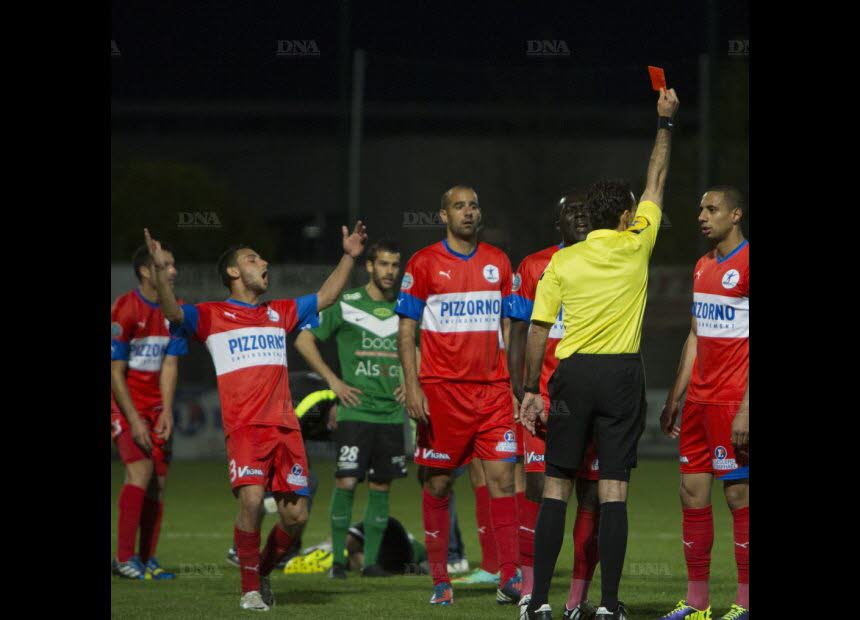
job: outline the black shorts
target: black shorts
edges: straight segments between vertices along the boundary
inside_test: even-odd
[[[646,409],[644,368],[639,354],[575,354],[561,360],[549,382],[550,412],[547,428],[546,459],[548,476],[569,470],[574,475],[581,464],[589,441],[595,439],[601,479],[629,481],[630,469],[636,466],[638,442],[645,427]]]
[[[376,423],[353,421],[339,421],[334,436],[337,449],[337,466],[335,474],[336,478],[354,477],[361,481],[367,476],[370,481],[384,483],[407,475],[405,452],[404,429],[403,424]]]

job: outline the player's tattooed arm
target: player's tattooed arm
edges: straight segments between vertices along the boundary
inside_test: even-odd
[[[524,386],[538,386],[540,381],[540,375],[550,329],[553,324],[540,321],[532,320],[526,342]],[[545,424],[548,416],[541,393],[525,392],[520,409],[520,421],[533,435],[536,431],[536,422],[539,417]]]
[[[315,336],[308,330],[302,330],[294,342],[295,347],[313,370],[323,377],[331,390],[335,392],[341,402],[350,406],[357,406],[361,402],[358,395],[363,392],[359,389],[348,385],[340,379],[324,360],[317,346]]]
[[[172,323],[182,324],[184,318],[184,314],[176,299],[172,289],[167,280],[167,272],[168,258],[159,241],[152,238],[148,229],[144,228],[145,241],[155,268],[155,283],[158,294],[160,308],[164,316]]]
[[[363,253],[367,238],[366,228],[362,222],[358,220],[351,235],[346,226],[342,226],[343,246],[344,255],[336,267],[317,292],[317,310],[321,311],[335,303],[341,292],[347,283],[357,258]]]
[[[401,363],[406,393],[406,409],[410,418],[424,423],[428,423],[429,409],[426,397],[421,388],[418,377],[418,369],[416,349],[416,337],[417,321],[401,316],[399,320],[397,343],[398,347],[398,354]]]
[[[660,426],[665,435],[674,439],[679,437],[680,431],[677,421],[680,411],[681,402],[687,389],[691,377],[693,364],[696,358],[697,344],[696,319],[692,317],[692,324],[690,332],[684,345],[675,380],[668,394],[660,419]]]
[[[647,172],[646,186],[640,200],[653,202],[662,208],[663,204],[663,196],[666,179],[668,174],[671,145],[671,131],[667,129],[658,129]],[[661,89],[657,105],[658,116],[673,118],[679,106],[679,101],[673,89]]]
[[[156,422],[154,431],[162,440],[167,441],[172,433],[173,427],[173,410],[174,398],[178,380],[178,357],[175,355],[165,355],[162,364],[159,380],[159,386],[162,399],[162,410]]]
[[[124,360],[111,360],[111,389],[118,406],[127,421],[134,440],[145,453],[150,454],[152,446],[148,428],[133,404],[127,384],[126,377],[128,362]]]

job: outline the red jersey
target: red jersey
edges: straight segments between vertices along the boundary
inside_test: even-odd
[[[483,382],[510,381],[500,330],[501,319],[507,317],[511,300],[512,272],[509,259],[500,249],[481,241],[470,255],[457,254],[444,240],[415,252],[406,266],[395,310],[401,316],[420,322],[421,362],[419,376],[422,382],[462,381]]]
[[[509,314],[511,318],[526,322],[530,322],[535,296],[536,287],[539,280],[554,254],[564,247],[564,244],[554,245],[529,255],[523,259],[513,277],[512,296],[513,303]],[[549,399],[547,385],[559,362],[555,354],[556,347],[564,334],[563,308],[560,308],[558,316],[549,333],[540,376],[540,390],[545,400]]]
[[[718,257],[716,250],[712,250],[697,262],[694,274],[694,298],[692,313],[696,321],[697,337],[697,352],[687,393],[687,401],[709,404],[736,404],[742,400],[747,384],[749,351],[749,244],[746,240],[723,259]]]
[[[292,406],[287,370],[286,334],[296,329],[317,326],[317,302],[316,293],[291,300],[276,300],[252,305],[229,299],[223,302],[209,302],[193,305],[183,305],[184,320],[181,325],[171,324],[171,332],[192,336],[204,343],[212,358],[215,367],[225,436],[237,429],[248,425],[276,426],[299,430],[299,423]]]
[[[151,418],[160,411],[162,404],[159,380],[162,363],[165,355],[183,355],[187,353],[187,341],[180,337],[171,337],[168,330],[168,324],[157,303],[151,302],[142,296],[137,288],[116,299],[111,308],[111,360],[123,360],[128,362],[126,380],[131,398],[135,408],[144,418]],[[111,396],[111,413],[121,415],[120,410],[112,393]]]

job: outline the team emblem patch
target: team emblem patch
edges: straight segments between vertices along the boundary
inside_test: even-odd
[[[287,479],[288,484],[299,486],[307,486],[307,478],[304,474],[303,467],[299,464],[294,464],[290,470],[290,474]]]
[[[267,311],[268,317],[270,321],[274,322],[278,322],[280,318],[280,317],[279,313],[272,308],[270,307]]]
[[[731,269],[725,273],[722,279],[722,284],[723,288],[727,289],[731,289],[738,285],[740,275],[737,269]]]
[[[520,289],[521,285],[521,277],[519,273],[515,273],[513,277],[512,288],[512,292],[516,292]]]
[[[408,272],[405,272],[403,277],[401,286],[401,290],[408,290],[412,287],[414,282],[412,274]]]
[[[123,331],[121,324],[117,322],[111,322],[111,338],[118,338],[122,335]]]
[[[721,460],[725,459],[727,456],[727,449],[723,446],[716,446],[714,453],[716,459]]]
[[[491,283],[497,283],[500,277],[499,274],[499,269],[495,265],[489,264],[484,266],[483,271],[483,275],[486,280]]]

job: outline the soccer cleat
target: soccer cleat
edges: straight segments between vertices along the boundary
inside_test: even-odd
[[[452,580],[452,583],[463,584],[499,584],[499,573],[493,574],[480,568],[476,569],[468,575],[461,577]]]
[[[565,610],[562,617],[565,620],[593,620],[597,609],[587,601],[583,601],[574,608],[572,609],[568,609],[565,603]]]
[[[524,605],[521,600],[520,609],[519,620],[552,620],[552,613],[550,605],[546,604],[542,605],[538,610],[531,612],[528,611],[528,601],[526,601]],[[524,602],[527,598],[530,602],[531,595],[527,595],[523,599]]]
[[[248,610],[259,611],[268,611],[270,607],[265,604],[259,591],[250,591],[243,594],[240,600],[240,608]]]
[[[328,573],[328,577],[332,579],[346,579],[346,571],[344,565],[339,563],[333,563]]]
[[[240,565],[238,555],[234,547],[232,547],[227,551],[226,561],[230,564],[238,568]]]
[[[453,604],[453,590],[450,584],[444,582],[435,585],[433,595],[430,600],[430,604],[439,605],[448,605]]]
[[[145,579],[150,580],[169,580],[176,579],[176,574],[174,573],[163,570],[155,557],[150,557],[145,566],[146,570]]]
[[[303,574],[326,573],[333,565],[333,554],[329,551],[319,548],[311,551],[305,554],[296,556],[288,561],[283,570],[284,574]]]
[[[618,606],[615,612],[611,612],[607,608],[602,606],[597,609],[594,616],[595,620],[630,620],[626,613],[626,610],[622,602],[619,601]]]
[[[736,604],[732,604],[730,610],[719,620],[749,620],[750,615],[749,610],[740,606]]]
[[[264,604],[271,608],[275,605],[275,600],[270,581],[270,575],[260,575],[260,596]]]
[[[138,556],[133,556],[125,562],[119,562],[115,559],[112,564],[112,573],[124,578],[142,580],[146,578],[146,568],[140,560]]]
[[[518,575],[517,575],[508,580],[503,586],[497,589],[496,598],[498,604],[517,604],[521,597],[522,578]]]
[[[712,615],[710,606],[704,610],[699,610],[687,604],[685,600],[681,600],[677,604],[675,608],[667,614],[658,620],[711,620]]]
[[[361,574],[362,577],[389,577],[393,574],[387,571],[377,564],[374,564],[369,566],[362,569]]]
[[[465,558],[460,558],[462,559],[451,562],[449,561],[447,565],[448,573],[452,575],[466,573],[469,569],[469,561]]]

